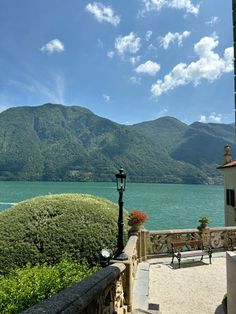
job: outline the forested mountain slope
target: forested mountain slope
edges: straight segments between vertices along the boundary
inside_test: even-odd
[[[0,180],[40,180],[107,181],[114,180],[114,175],[121,164],[127,172],[129,181],[144,182],[190,183],[216,183],[221,182],[222,178],[219,172],[215,169],[217,165],[222,163],[223,157],[223,147],[227,141],[234,148],[234,125],[195,123],[189,126],[174,118],[167,117],[130,126],[121,125],[96,115],[87,109],[77,106],[66,106],[51,104],[46,104],[38,107],[24,107],[10,108],[0,114]]]

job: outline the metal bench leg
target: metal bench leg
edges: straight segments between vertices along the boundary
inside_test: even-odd
[[[177,256],[179,267],[180,269],[181,258],[181,254],[182,253],[178,252]]]
[[[210,264],[213,262],[211,262],[212,254],[212,249],[210,247],[208,252]]]

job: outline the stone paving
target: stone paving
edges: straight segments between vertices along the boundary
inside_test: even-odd
[[[149,260],[144,263],[140,263],[134,286],[134,308],[144,310],[148,313],[175,314],[224,314],[221,303],[223,297],[226,292],[226,262],[225,253],[213,253],[212,263],[210,266],[208,257],[204,258],[202,262],[197,258],[188,258],[182,260],[180,270],[177,262],[174,266],[170,265],[171,258],[162,258]],[[149,311],[148,309],[157,309]],[[159,308],[160,312],[157,311]]]

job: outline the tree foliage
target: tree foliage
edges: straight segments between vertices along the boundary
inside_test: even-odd
[[[105,247],[115,251],[117,236],[117,226],[118,210],[116,205],[108,200],[94,196],[85,194],[60,194],[37,197],[20,203],[1,213],[0,214],[0,271],[3,275],[16,267],[21,267],[30,262],[32,265],[45,262],[52,264],[58,263],[66,252],[74,259],[80,261],[85,260],[89,265],[93,265],[97,263],[101,249]]]

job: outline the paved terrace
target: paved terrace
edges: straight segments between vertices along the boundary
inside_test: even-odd
[[[177,314],[224,314],[221,303],[223,297],[226,292],[226,261],[225,252],[213,254],[212,263],[210,266],[207,255],[201,262],[199,257],[184,259],[179,269],[177,263],[170,265],[171,257],[152,259],[139,264],[134,284],[134,296],[133,313],[146,313]]]

